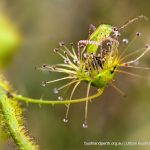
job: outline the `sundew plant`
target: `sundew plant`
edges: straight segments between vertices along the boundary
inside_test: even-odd
[[[43,64],[39,69],[48,71],[52,72],[63,73],[67,75],[65,77],[50,81],[43,81],[42,86],[46,86],[48,84],[59,81],[64,80],[68,80],[67,83],[58,88],[54,88],[54,93],[57,94],[61,90],[70,86],[73,85],[72,91],[71,91],[69,100],[70,102],[66,105],[67,107],[65,118],[63,120],[64,122],[68,122],[68,113],[70,104],[75,102],[73,99],[73,95],[75,91],[82,82],[87,82],[85,109],[85,119],[83,123],[83,128],[88,128],[87,119],[88,106],[89,100],[94,99],[90,97],[90,88],[93,86],[97,88],[98,93],[94,97],[100,96],[103,92],[106,86],[106,85],[110,85],[123,95],[124,94],[119,88],[115,86],[113,80],[116,73],[124,74],[136,77],[145,78],[139,75],[122,70],[123,67],[128,68],[133,68],[150,69],[146,68],[134,66],[150,49],[149,44],[146,44],[143,48],[128,54],[126,52],[137,38],[141,36],[141,32],[135,32],[135,36],[131,42],[128,42],[128,39],[124,38],[120,41],[121,31],[130,24],[139,19],[143,19],[148,20],[145,16],[142,15],[137,17],[130,20],[122,26],[118,28],[110,25],[104,24],[99,25],[97,28],[93,25],[90,25],[89,30],[89,36],[88,40],[80,40],[76,47],[71,42],[71,48],[67,47],[64,42],[60,42],[58,47],[53,50],[60,56],[63,61],[63,63],[52,65]],[[133,55],[141,52],[141,54],[136,58],[132,60],[126,60]],[[59,96],[58,99],[61,100],[64,98]]]
[[[64,42],[60,42],[58,47],[54,49],[54,53],[58,54],[62,61],[62,63],[52,65],[46,64],[36,68],[43,71],[54,72],[65,75],[64,77],[60,78],[50,81],[43,81],[42,86],[52,83],[65,80],[66,83],[57,88],[52,89],[56,95],[62,90],[72,87],[69,98],[67,99],[63,96],[64,97],[59,96],[57,100],[50,100],[36,99],[25,97],[14,92],[13,91],[7,81],[0,75],[0,106],[2,117],[2,124],[7,127],[8,131],[19,149],[24,150],[34,150],[39,148],[31,138],[26,135],[26,131],[23,125],[22,114],[22,110],[17,102],[22,101],[29,103],[48,105],[64,104],[66,107],[66,111],[65,116],[63,120],[66,124],[69,120],[68,117],[70,105],[76,103],[85,102],[85,107],[84,120],[82,125],[84,129],[88,127],[87,117],[89,100],[90,101],[100,96],[101,96],[107,85],[111,86],[120,93],[123,95],[125,94],[116,86],[114,80],[115,74],[123,74],[139,78],[148,80],[149,79],[138,74],[132,73],[127,70],[128,68],[143,69],[147,70],[150,69],[145,67],[137,66],[142,58],[150,49],[150,44],[148,43],[144,45],[141,49],[127,53],[134,42],[138,38],[140,38],[141,34],[140,32],[136,32],[133,40],[129,41],[121,36],[123,30],[130,24],[140,19],[148,20],[145,16],[141,15],[128,21],[120,27],[115,27],[111,25],[106,24],[102,24],[97,27],[90,25],[89,30],[89,37],[85,40],[81,40],[76,44],[71,43],[68,47]],[[75,92],[78,87],[81,83],[86,83],[87,87],[85,90],[85,97],[83,97],[76,99],[73,97]],[[93,86],[96,90],[95,94],[91,95],[90,91]],[[130,58],[138,54],[136,58],[132,59]]]

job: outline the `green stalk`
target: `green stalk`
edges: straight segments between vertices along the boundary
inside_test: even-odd
[[[104,89],[99,89],[97,93],[88,97],[87,99],[86,97],[84,98],[72,100],[65,100],[61,101],[55,100],[48,100],[36,99],[25,97],[21,95],[18,95],[14,94],[11,96],[13,96],[15,100],[23,101],[28,103],[41,104],[46,104],[44,105],[48,104],[52,105],[59,104],[70,104],[84,102],[84,101],[93,99],[100,96],[103,92]]]
[[[8,97],[8,96],[5,90],[0,86],[0,107],[2,111],[4,121],[7,127],[10,134],[17,146],[18,146],[19,150],[38,150],[38,146],[34,144],[34,142],[24,133],[26,132],[23,125],[21,115],[21,110],[18,105],[17,102],[12,100],[12,98]]]

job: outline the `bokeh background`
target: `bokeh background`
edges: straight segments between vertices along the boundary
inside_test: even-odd
[[[44,63],[54,64],[60,61],[60,57],[53,53],[53,49],[57,46],[60,41],[65,41],[65,43],[76,42],[82,39],[87,39],[88,35],[88,28],[91,23],[98,27],[99,24],[106,23],[119,27],[131,18],[142,14],[150,18],[150,10],[149,8],[150,2],[146,0],[118,0],[114,1],[110,0],[75,0],[77,1],[69,0],[0,0],[0,13],[8,17],[15,26],[22,38],[21,39],[20,46],[13,60],[5,69],[4,74],[13,86],[13,88],[23,95],[34,98],[53,99],[57,99],[58,95],[53,95],[53,88],[61,86],[63,82],[52,84],[45,87],[40,86],[43,80],[51,80],[61,76],[60,74],[44,73],[34,68]],[[102,149],[121,149],[119,150],[138,149],[143,150],[150,149],[150,146],[117,146],[85,146],[83,141],[150,141],[150,82],[147,80],[137,78],[123,75],[117,75],[115,84],[127,94],[126,98],[119,94],[112,88],[108,86],[103,95],[89,104],[88,119],[89,128],[83,130],[82,125],[84,118],[84,103],[72,105],[69,114],[69,121],[66,125],[62,120],[65,114],[65,106],[41,106],[29,104],[30,105],[23,104],[25,125],[29,132],[42,149],[51,150],[63,150]],[[132,40],[136,31],[142,32],[142,37],[131,46],[131,51],[138,49],[144,46],[144,44],[150,42],[150,23],[141,20],[125,28],[122,34]],[[5,150],[12,150],[16,149],[10,140],[1,142],[0,149]],[[140,63],[141,66],[150,66],[150,52],[142,60]],[[79,87],[74,97],[84,96],[86,85],[83,85]],[[130,70],[132,72],[142,74],[148,78],[150,78],[150,71],[146,71],[134,69]]]

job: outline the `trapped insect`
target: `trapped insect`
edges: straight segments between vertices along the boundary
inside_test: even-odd
[[[54,52],[58,54],[63,60],[63,63],[52,65],[43,64],[39,69],[48,71],[52,72],[65,73],[66,75],[65,77],[50,81],[43,81],[41,86],[46,86],[46,84],[64,80],[70,80],[65,84],[58,88],[54,88],[54,93],[57,94],[61,90],[72,85],[74,86],[70,95],[70,101],[73,101],[72,97],[75,91],[82,82],[87,82],[86,98],[87,98],[85,106],[85,118],[83,123],[83,127],[86,128],[88,127],[87,118],[89,95],[91,86],[95,87],[102,93],[107,85],[111,85],[113,87],[122,94],[125,94],[113,84],[113,79],[116,73],[120,73],[143,78],[142,76],[125,71],[118,69],[121,67],[131,68],[150,69],[150,68],[146,68],[134,66],[134,64],[140,60],[150,49],[150,45],[146,44],[143,48],[137,51],[132,52],[126,55],[126,51],[129,49],[129,45],[132,44],[132,41],[129,43],[127,38],[122,39],[122,44],[121,44],[120,39],[121,31],[130,24],[138,20],[138,19],[142,19],[147,20],[146,16],[141,15],[137,17],[130,20],[119,28],[109,25],[105,24],[99,25],[96,29],[96,27],[90,24],[89,33],[89,38],[86,40],[80,40],[77,45],[77,49],[71,42],[71,48],[66,47],[65,42],[60,42],[58,47],[54,49]],[[124,61],[128,58],[138,52],[142,53],[135,59],[128,61]],[[68,115],[70,104],[67,104],[67,108],[65,116],[63,120],[64,122],[68,122]],[[140,34],[142,33],[136,32],[134,40],[142,35]],[[63,98],[59,96],[58,100],[63,100]],[[122,49],[120,45],[123,45],[125,48]],[[124,45],[128,45],[127,47]]]

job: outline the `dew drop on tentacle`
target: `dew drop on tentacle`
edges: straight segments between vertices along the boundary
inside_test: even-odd
[[[73,61],[76,65],[78,62],[78,60],[77,59],[73,59]]]
[[[113,34],[115,38],[119,37],[121,35],[119,31],[117,30],[113,32],[115,33]]]
[[[58,100],[62,101],[63,99],[63,97],[59,96],[58,95]]]
[[[65,123],[67,123],[69,121],[68,118],[64,118],[63,121]]]
[[[145,48],[150,48],[150,44],[145,44]]]
[[[136,32],[136,36],[141,36],[141,33],[140,32]]]
[[[65,45],[64,41],[60,41],[62,42],[59,42],[59,45],[60,47]]]
[[[57,88],[54,88],[53,91],[54,94],[58,94],[59,92]]]
[[[88,128],[88,124],[86,123],[84,123],[82,124],[83,128]]]
[[[69,60],[68,59],[64,59],[64,63],[67,64],[69,63]]]
[[[46,86],[47,82],[48,81],[43,81],[41,85],[44,87]]]
[[[125,38],[121,41],[125,44],[128,44],[129,40],[128,42],[128,39]]]
[[[118,28],[116,27],[112,27],[113,31],[118,31]]]
[[[59,50],[58,48],[54,48],[53,50],[56,54]]]
[[[43,65],[40,67],[45,68],[49,65],[45,64],[41,64]]]
[[[68,55],[67,51],[64,51],[64,54],[67,55]]]

